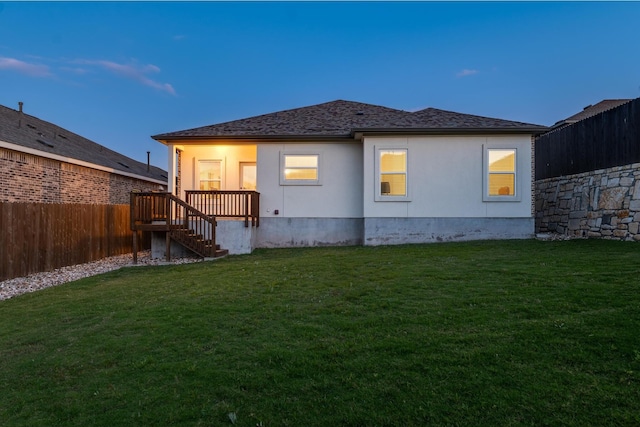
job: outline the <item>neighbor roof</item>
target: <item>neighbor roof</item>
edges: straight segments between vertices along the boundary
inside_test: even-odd
[[[148,172],[146,163],[139,162],[58,126],[22,112],[0,105],[0,140],[9,143],[32,149],[105,167],[151,179],[166,182],[167,178],[167,172],[155,166],[150,166]]]
[[[552,128],[557,128],[562,126],[569,125],[612,109],[629,102],[633,99],[609,99],[607,100],[603,100],[596,104],[587,106],[580,112],[573,115],[563,120],[558,121]]]
[[[250,139],[330,138],[353,138],[356,132],[480,132],[484,131],[538,133],[546,131],[547,127],[531,124],[457,113],[429,108],[414,112],[409,112],[370,104],[340,100],[310,106],[281,111],[218,124],[156,135],[151,138],[161,141],[185,139]]]

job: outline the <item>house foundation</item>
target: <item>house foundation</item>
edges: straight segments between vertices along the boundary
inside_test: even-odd
[[[364,245],[382,245],[411,244],[457,241],[499,239],[523,239],[534,238],[534,218],[454,218],[442,217],[440,218],[365,218],[364,223]]]
[[[293,247],[322,246],[350,246],[363,244],[363,218],[285,218],[263,217],[260,221],[260,227],[256,229],[256,236],[255,247],[266,248]]]

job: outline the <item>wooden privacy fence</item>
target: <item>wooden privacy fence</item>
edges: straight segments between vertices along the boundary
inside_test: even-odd
[[[48,271],[61,267],[94,261],[111,256],[132,253],[133,234],[130,228],[130,205],[49,204],[37,203],[0,203],[0,281],[39,272]],[[142,247],[149,248],[149,242],[143,242]]]
[[[535,179],[540,180],[548,178],[575,174],[640,162],[640,97],[627,103],[576,123],[550,132],[540,136],[535,140]]]

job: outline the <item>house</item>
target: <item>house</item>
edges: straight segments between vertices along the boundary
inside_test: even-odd
[[[0,261],[0,280],[8,279],[128,253],[138,244],[139,233],[133,234],[130,229],[130,200],[132,191],[165,191],[167,187],[167,174],[162,169],[136,161],[54,124],[25,113],[20,102],[17,110],[0,105],[0,247],[4,251]],[[141,240],[144,249],[150,246],[148,240]]]
[[[0,105],[0,202],[63,203],[94,204],[129,204],[130,192],[134,190],[165,190],[167,185],[167,172],[156,167],[136,161],[56,125],[27,114],[23,110],[23,104],[19,103],[18,111]]]
[[[603,100],[595,104],[584,107],[583,110],[569,117],[555,123],[550,129],[553,130],[570,125],[612,109],[629,102],[632,99],[606,99],[608,100]]]
[[[625,100],[605,100],[561,122],[563,126],[557,126],[537,138],[535,143],[536,233],[552,233],[573,237],[597,238],[640,241],[640,98]]]
[[[503,238],[528,238],[534,235],[532,176],[533,137],[547,129],[543,126],[445,111],[432,108],[410,112],[364,103],[339,100],[196,128],[155,135],[154,139],[166,145],[169,152],[169,191],[183,200],[195,202],[194,195],[210,194],[209,205],[229,204],[223,198],[225,191],[252,192],[259,196],[259,226],[231,231],[233,221],[217,221],[216,240],[231,253],[250,252],[253,248],[334,245],[372,245]],[[242,244],[231,243],[233,233],[245,233]]]

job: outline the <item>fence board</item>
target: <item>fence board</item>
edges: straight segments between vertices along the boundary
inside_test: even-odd
[[[130,205],[47,204],[41,203],[0,203],[0,281],[39,272],[48,271],[65,266],[89,262],[116,255],[132,253],[132,232],[130,228]],[[141,240],[141,248],[150,248],[150,239]]]
[[[537,138],[535,144],[535,170],[536,180],[591,171],[640,162],[640,97],[613,109],[560,129],[552,131]]]

